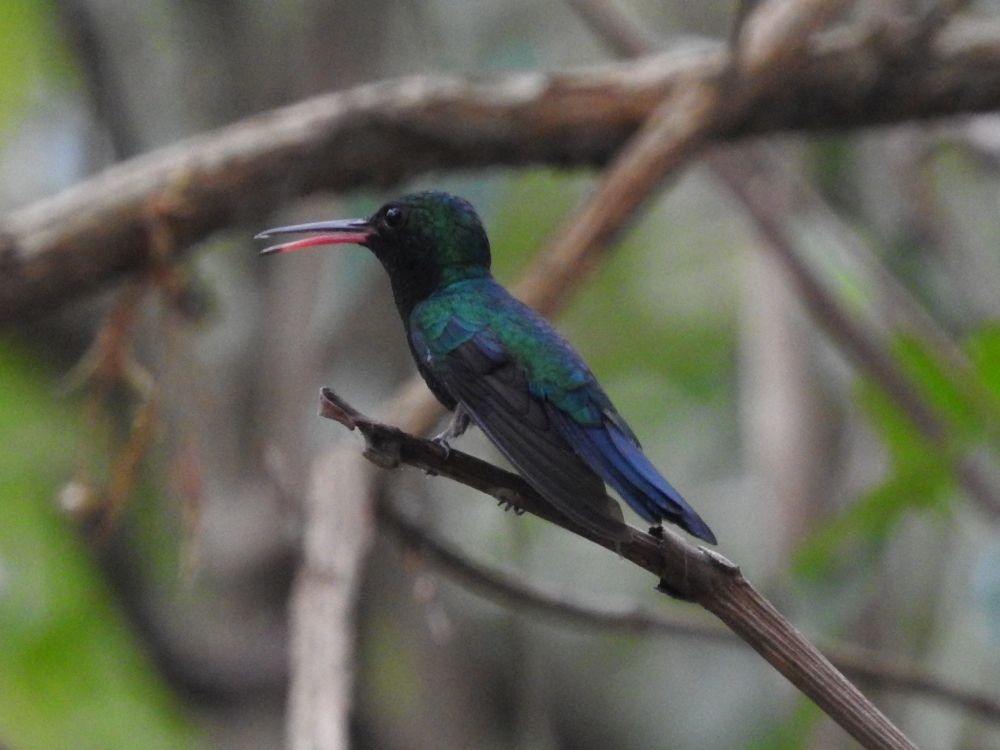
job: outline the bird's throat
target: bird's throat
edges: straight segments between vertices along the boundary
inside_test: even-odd
[[[462,265],[436,269],[417,266],[391,269],[389,273],[395,304],[404,323],[408,321],[415,306],[435,293],[456,283],[472,279],[485,278],[490,275],[489,270],[479,265]]]

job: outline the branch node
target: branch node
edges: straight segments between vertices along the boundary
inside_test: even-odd
[[[367,429],[362,424],[361,429],[366,441],[364,456],[373,463],[383,469],[397,469],[402,462],[399,440],[383,439],[378,435]]]
[[[742,575],[740,567],[721,554],[714,550],[699,545],[698,549],[704,554],[712,566],[727,576],[738,577]]]
[[[690,595],[673,586],[664,578],[660,578],[655,588],[656,591],[667,595],[676,600],[687,602],[691,602],[695,601]]]

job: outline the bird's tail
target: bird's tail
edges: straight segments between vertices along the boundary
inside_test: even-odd
[[[578,453],[603,480],[617,491],[628,504],[648,523],[658,523],[662,519],[675,524],[694,536],[712,544],[718,543],[710,528],[688,504],[681,495],[658,471],[644,454],[641,448],[614,424],[607,421],[601,426],[583,427],[570,418],[561,419],[563,430],[571,434],[571,442]]]

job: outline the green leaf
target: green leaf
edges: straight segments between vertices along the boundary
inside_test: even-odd
[[[950,460],[926,440],[881,389],[868,385],[861,388],[859,400],[870,417],[872,426],[882,439],[890,458],[890,474],[883,483],[864,494],[846,511],[827,522],[808,537],[796,554],[793,565],[797,575],[816,581],[865,562],[873,562],[901,520],[914,511],[948,512],[956,485]]]
[[[0,453],[0,505],[5,511],[0,531],[0,739],[21,750],[60,748],[183,748],[199,746],[196,734],[183,718],[175,700],[155,674],[113,600],[80,537],[56,507],[54,497],[73,470],[73,459],[81,436],[77,406],[54,398],[50,378],[8,341],[0,340],[0,443],[5,447]]]
[[[952,426],[963,436],[970,436],[975,433],[981,433],[983,427],[979,412],[970,398],[971,394],[957,384],[962,378],[961,374],[949,371],[928,348],[925,344],[915,338],[900,336],[893,343],[893,349],[905,371],[915,382],[919,390],[933,408],[949,421]]]
[[[950,473],[938,466],[927,465],[923,467],[910,467],[905,471],[896,473],[882,484],[866,493],[848,510],[834,518],[810,535],[795,555],[794,566],[796,574],[807,580],[818,581],[865,563],[874,563],[893,531],[902,519],[915,510],[931,509],[946,512],[949,506],[945,501],[950,495],[953,483]]]
[[[797,700],[795,709],[790,717],[770,731],[763,737],[750,743],[751,750],[803,750],[810,746],[809,740],[823,715],[822,711],[810,700],[801,697]]]
[[[34,88],[46,77],[65,75],[72,70],[64,46],[52,42],[59,39],[57,20],[52,3],[41,0],[4,0],[0,5],[0,132],[4,129],[26,103]]]
[[[991,393],[1000,398],[1000,323],[992,323],[985,326],[970,336],[966,344],[967,351],[983,384]]]

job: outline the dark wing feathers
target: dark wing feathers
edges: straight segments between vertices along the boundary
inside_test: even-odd
[[[628,538],[629,532],[617,503],[607,495],[602,481],[571,448],[562,434],[554,425],[547,404],[531,394],[524,370],[484,334],[480,334],[441,357],[435,358],[433,369],[452,395],[462,403],[478,426],[535,489],[561,513],[603,538],[622,540]]]
[[[569,443],[596,473],[619,493],[640,516],[650,523],[658,523],[662,517],[679,526],[695,536],[713,544],[717,542],[714,533],[644,455],[640,447],[611,420],[605,419],[599,425],[582,425],[560,410],[551,407],[552,420]]]

